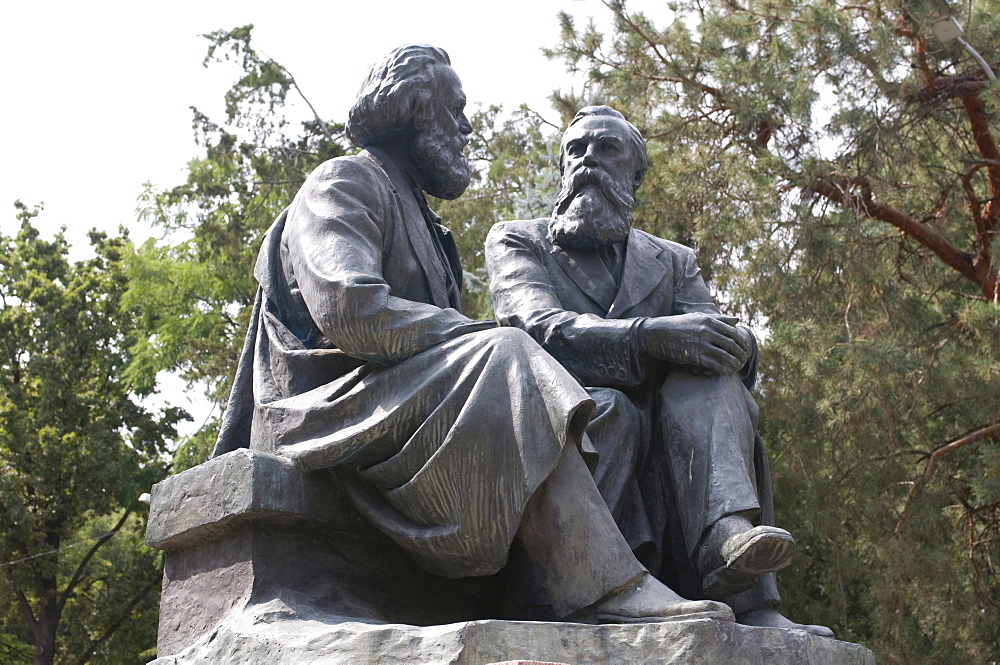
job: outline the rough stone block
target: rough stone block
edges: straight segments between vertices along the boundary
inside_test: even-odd
[[[363,521],[327,474],[303,474],[286,458],[241,448],[169,478],[155,485],[151,493],[150,513],[146,535],[147,545],[160,549],[174,550],[224,533],[237,524],[270,517],[281,519],[303,519],[317,521],[336,527],[350,529],[363,525]]]
[[[165,480],[153,487],[146,543],[166,551],[157,645],[160,656],[183,650],[233,612],[280,597],[334,616],[421,625],[443,624],[465,619],[495,616],[503,576],[454,580],[433,576],[420,568],[392,541],[363,520],[327,473],[303,474],[287,459],[255,451],[237,450]]]
[[[250,663],[289,664],[414,665],[484,665],[502,662],[541,662],[578,665],[761,665],[875,665],[874,655],[864,647],[795,631],[749,627],[713,620],[680,621],[644,624],[595,626],[550,622],[480,621],[429,627],[366,623],[313,615],[302,616],[280,603],[271,603],[234,616],[190,647],[175,655],[159,658],[150,665],[192,665],[198,662],[231,665]]]
[[[363,521],[329,474],[302,474],[289,460],[259,452],[240,449],[163,481],[153,489],[147,543],[166,551],[156,665],[275,663],[349,663],[353,665],[407,663],[488,665],[506,662],[571,664],[600,663],[678,663],[872,665],[875,657],[863,647],[791,631],[755,628],[709,620],[618,626],[496,620],[506,581],[503,573],[493,577],[452,580],[433,576],[416,566],[391,540]]]

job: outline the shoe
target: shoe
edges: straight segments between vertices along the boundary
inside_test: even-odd
[[[699,570],[709,572],[702,572],[703,591],[706,597],[722,598],[750,589],[757,576],[777,571],[790,564],[796,546],[793,537],[785,530],[771,526],[752,527],[744,518],[734,516],[722,520],[715,526],[703,545],[699,561]],[[719,534],[725,538],[719,546],[715,544],[721,539]]]
[[[826,626],[809,624],[800,624],[787,619],[774,608],[760,608],[742,614],[737,617],[737,622],[743,625],[801,631],[824,638],[834,638],[834,632]]]
[[[648,573],[645,572],[622,587],[609,594],[599,601],[562,619],[569,622],[591,624],[625,624],[704,619],[714,619],[726,621],[735,621],[733,611],[723,603],[715,601],[693,601],[682,598]]]

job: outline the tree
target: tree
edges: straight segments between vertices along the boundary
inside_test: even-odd
[[[0,236],[0,565],[0,624],[5,634],[0,642],[11,662],[35,663],[144,662],[139,651],[155,642],[155,617],[160,566],[157,555],[142,545],[143,520],[137,516],[138,496],[166,474],[167,441],[175,435],[174,424],[186,414],[174,408],[156,414],[136,401],[149,391],[136,391],[122,378],[136,334],[135,312],[121,309],[123,296],[129,286],[124,263],[132,248],[127,238],[90,232],[94,257],[71,264],[67,258],[68,246],[61,232],[51,241],[43,240],[30,221],[39,212],[17,202],[20,231],[13,237]]]
[[[608,102],[634,120],[648,140],[652,167],[640,195],[637,225],[696,247],[726,306],[764,330],[761,371],[762,428],[773,458],[779,518],[800,537],[800,558],[784,578],[787,610],[799,620],[832,621],[841,637],[868,642],[882,662],[984,662],[1000,656],[1000,580],[993,564],[1000,521],[1000,399],[1000,319],[996,226],[1000,168],[994,136],[998,88],[961,44],[936,41],[932,25],[949,10],[943,2],[793,2],[786,0],[673,1],[669,23],[660,27],[619,0],[607,1],[615,25],[607,37],[562,15],[562,42],[549,53],[590,77],[582,96],[556,95],[556,102],[569,110],[582,100]],[[995,2],[972,2],[957,17],[979,47],[997,44],[1000,23]],[[996,50],[983,50],[988,61],[997,61]]]
[[[1000,583],[992,563],[1000,520],[998,428],[1000,411],[1000,317],[996,302],[996,160],[991,148],[997,89],[958,42],[940,43],[930,35],[947,6],[935,1],[840,3],[823,0],[676,0],[669,25],[659,26],[616,0],[606,2],[614,27],[607,37],[562,15],[562,40],[550,53],[590,78],[582,92],[553,95],[564,124],[584,103],[607,102],[623,111],[646,135],[652,164],[635,210],[637,226],[695,247],[726,308],[762,331],[762,429],[773,459],[779,519],[800,537],[800,557],[784,579],[787,612],[798,620],[831,622],[841,637],[872,645],[882,662],[985,661],[1000,654]],[[297,89],[290,74],[253,48],[249,27],[210,34],[210,53],[237,57],[245,74],[230,93],[226,128],[195,114],[206,155],[191,163],[187,184],[150,198],[149,217],[176,233],[165,246],[148,245],[134,267],[136,300],[154,304],[142,320],[150,338],[136,346],[135,382],[151,381],[157,370],[180,367],[188,378],[206,380],[216,401],[225,399],[255,286],[249,277],[260,235],[318,161],[345,152],[340,126],[318,119],[294,128],[280,115],[288,92]],[[465,300],[472,316],[489,315],[480,272],[482,239],[495,220],[547,214],[557,178],[557,131],[526,108],[510,114],[491,108],[475,116],[471,156],[479,167],[471,188],[455,202],[438,202],[437,209],[457,234],[467,274]],[[975,2],[958,18],[991,61],[999,30],[995,2]],[[188,446],[178,464],[204,460],[215,434],[209,427]]]
[[[188,382],[203,384],[211,401],[223,406],[232,381],[256,291],[253,269],[262,236],[311,171],[322,161],[345,153],[344,127],[316,117],[293,128],[282,112],[289,92],[295,92],[312,108],[289,71],[257,51],[252,43],[252,25],[205,34],[209,44],[204,66],[232,61],[238,63],[240,77],[226,94],[226,118],[220,125],[192,107],[196,140],[205,153],[189,162],[186,182],[163,192],[147,186],[141,219],[166,231],[169,241],[159,244],[152,240],[143,245],[128,267],[134,284],[124,301],[142,312],[141,326],[148,332],[129,350],[135,357],[126,374],[136,384],[150,390],[161,370],[179,371]],[[203,462],[214,443],[217,424],[215,419],[182,446],[175,461],[175,471]]]

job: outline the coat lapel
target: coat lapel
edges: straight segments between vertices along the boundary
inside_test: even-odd
[[[565,250],[553,244],[552,249],[553,257],[560,267],[585,295],[599,305],[606,312],[616,298],[617,288],[615,284],[596,251]]]
[[[634,230],[630,234],[622,273],[621,286],[608,312],[608,318],[621,318],[632,308],[640,303],[661,284],[667,272],[666,264],[658,259],[663,250],[645,235]]]
[[[415,198],[408,180],[404,173],[389,159],[385,159],[379,154],[364,150],[361,154],[367,154],[386,174],[392,187],[403,206],[403,223],[412,248],[426,280],[434,305],[443,308],[451,307],[446,278],[441,270],[448,269],[437,261],[437,251],[430,236],[430,230]]]

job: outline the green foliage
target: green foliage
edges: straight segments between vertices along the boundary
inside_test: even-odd
[[[1000,441],[1000,314],[996,302],[996,200],[1000,179],[993,135],[997,90],[959,44],[937,42],[931,26],[947,9],[938,2],[845,3],[774,0],[672,2],[669,24],[658,26],[617,0],[607,1],[615,27],[607,36],[564,15],[562,42],[549,53],[589,76],[581,95],[556,95],[557,105],[585,99],[610,103],[631,118],[649,140],[651,169],[640,195],[637,224],[650,232],[695,246],[727,309],[757,324],[763,335],[760,395],[763,433],[772,455],[779,523],[796,533],[801,553],[783,580],[786,612],[796,620],[831,623],[841,637],[869,644],[886,663],[988,662],[1000,656],[1000,579],[995,568],[1000,502],[996,468]],[[997,2],[954,6],[971,40],[991,63],[997,61]]]
[[[123,307],[123,296],[129,285],[124,263],[133,250],[128,239],[91,231],[93,258],[75,263],[67,261],[68,246],[61,232],[51,241],[42,240],[30,220],[38,213],[17,202],[20,231],[13,237],[0,236],[0,564],[0,619],[6,644],[31,643],[35,662],[139,662],[122,654],[134,648],[140,627],[129,622],[141,614],[148,620],[155,612],[159,573],[156,556],[142,545],[142,524],[132,513],[138,509],[137,497],[165,475],[164,454],[176,422],[187,414],[174,408],[157,415],[137,401],[149,391],[132,392],[121,377],[129,359],[127,350],[136,340],[135,313]],[[147,628],[141,638],[148,645],[151,638]]]
[[[133,386],[148,390],[154,386],[158,371],[178,370],[187,381],[204,385],[211,400],[221,404],[228,395],[257,287],[252,272],[262,236],[308,175],[321,161],[344,154],[343,126],[315,119],[301,124],[297,136],[281,113],[288,93],[299,88],[292,77],[280,65],[258,53],[251,43],[251,25],[228,31],[217,31],[206,36],[210,44],[204,65],[234,60],[240,64],[241,76],[226,95],[226,124],[217,124],[194,108],[194,130],[205,154],[189,163],[187,182],[163,192],[148,186],[142,203],[142,220],[166,230],[169,242],[147,241],[129,261],[132,286],[124,302],[142,311],[141,324],[146,334],[136,339],[130,350],[135,359],[125,374]],[[203,460],[210,451],[217,422],[213,421],[193,439],[182,443],[179,470]]]

